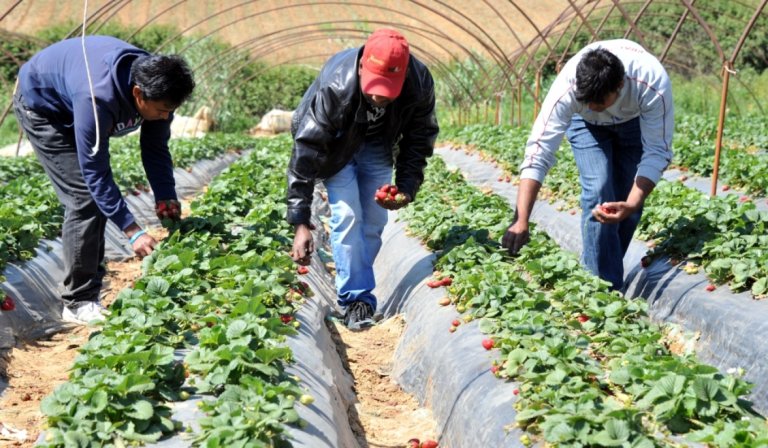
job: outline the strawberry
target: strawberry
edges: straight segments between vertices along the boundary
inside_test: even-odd
[[[383,193],[388,193],[389,191],[390,185],[388,184],[384,184],[386,185],[381,186],[378,191],[385,192]]]
[[[436,448],[438,447],[438,443],[436,441],[430,440],[426,440],[421,444],[421,448]]]
[[[723,190],[721,191],[726,191],[730,190],[730,186],[726,184],[724,185],[723,185],[721,189]]]
[[[441,285],[444,286],[450,286],[452,283],[452,278],[450,277],[446,277],[441,280]]]
[[[750,200],[751,199],[747,196],[741,196],[738,201],[743,203],[745,202],[749,202]]]
[[[294,318],[290,315],[286,314],[281,314],[280,317],[281,321],[285,324],[289,324],[293,319]]]
[[[427,282],[427,286],[431,288],[436,288],[442,286],[442,283],[439,281],[434,280],[432,281]]]
[[[15,303],[12,297],[6,295],[4,299],[0,304],[0,309],[3,311],[13,311],[15,308]]]
[[[460,326],[461,322],[457,319],[454,319],[451,324],[452,324],[452,326],[456,327]]]
[[[683,182],[687,180],[689,178],[685,175],[682,175],[677,179],[681,182]]]
[[[600,205],[599,204],[598,208],[602,213],[607,214],[613,214],[617,213],[617,209],[616,209],[612,207],[607,207]]]
[[[519,389],[515,388],[516,389],[512,389],[514,390],[512,391],[514,395],[519,395]]]
[[[582,314],[578,316],[578,318],[579,322],[584,323],[590,320],[589,316],[585,315],[586,314]]]
[[[451,302],[450,298],[448,297],[444,297],[439,300],[438,304],[442,306],[446,306],[450,304]]]
[[[420,440],[417,438],[413,438],[408,441],[408,448],[419,448],[420,446]]]
[[[641,262],[640,263],[643,268],[647,268],[651,263],[651,259],[649,256],[645,256],[641,258]]]
[[[392,195],[396,195],[398,192],[398,187],[395,185],[391,185],[388,190],[391,196]]]
[[[394,201],[398,204],[403,204],[407,202],[407,197],[405,194],[401,193],[397,193],[394,197]]]
[[[494,343],[493,339],[489,338],[486,338],[482,340],[482,345],[486,350],[490,350],[494,347]]]
[[[308,406],[314,402],[314,397],[310,396],[312,395],[305,394],[301,396],[299,400],[301,404],[306,405]]]
[[[499,371],[499,366],[497,365],[493,365],[490,370],[495,376]]]
[[[453,326],[453,325],[449,327],[449,331],[450,333],[454,333],[456,330],[456,326]]]
[[[711,292],[715,290],[716,288],[716,286],[715,285],[710,283],[705,287],[706,291]]]
[[[304,275],[309,273],[309,270],[307,266],[298,266],[297,271],[298,274],[300,275]]]
[[[387,199],[387,193],[383,191],[378,191],[375,193],[375,197],[378,201],[379,200],[383,201]]]

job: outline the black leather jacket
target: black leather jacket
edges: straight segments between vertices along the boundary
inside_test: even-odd
[[[294,114],[291,129],[294,139],[292,155],[288,169],[287,221],[292,224],[309,224],[315,182],[332,177],[348,163],[364,142],[368,125],[364,100],[359,86],[358,63],[363,48],[345,50],[331,57],[307,91]],[[422,62],[411,55],[407,75],[400,96],[388,106],[383,134],[386,144],[392,148],[396,177],[395,182],[399,189],[414,198],[422,182],[426,159],[431,156],[439,129],[435,115],[434,83],[430,72]]]

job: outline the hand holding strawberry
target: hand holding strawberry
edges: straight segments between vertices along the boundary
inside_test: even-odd
[[[638,209],[632,206],[627,202],[621,202],[608,202],[597,205],[592,211],[593,216],[599,223],[608,224],[617,223],[626,219]]]
[[[402,208],[412,201],[412,198],[407,193],[399,192],[398,187],[395,185],[385,184],[376,191],[375,196],[375,200],[380,206],[389,210],[396,210]]]
[[[161,221],[165,219],[170,219],[174,221],[177,221],[181,219],[181,206],[180,202],[176,200],[171,199],[169,200],[161,200],[156,202],[155,210],[157,216]]]

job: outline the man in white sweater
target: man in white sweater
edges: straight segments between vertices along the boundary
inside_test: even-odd
[[[582,216],[581,221],[583,244],[582,262],[585,267],[620,290],[624,284],[623,258],[641,216],[643,203],[672,159],[671,143],[674,125],[671,87],[669,77],[659,61],[639,45],[629,40],[611,40],[591,43],[569,60],[554,82],[544,101],[527,143],[524,159],[520,167],[520,182],[515,220],[503,237],[502,245],[515,255],[529,240],[529,218],[544,177],[555,162],[555,154],[565,134],[572,147],[580,175]]]

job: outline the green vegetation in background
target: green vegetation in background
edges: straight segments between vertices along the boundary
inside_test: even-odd
[[[11,110],[4,121],[0,125],[0,148],[18,142],[18,128],[15,116],[12,110]],[[0,113],[2,113],[11,101],[11,89],[0,91]]]
[[[111,35],[127,41],[140,48],[153,51],[171,39],[160,51],[164,54],[179,53],[185,57],[194,71],[198,85],[191,99],[179,109],[178,114],[192,116],[201,106],[209,106],[214,110],[215,130],[226,132],[244,131],[254,126],[266,112],[274,108],[292,110],[297,106],[304,92],[316,76],[316,71],[302,66],[283,66],[272,68],[263,62],[252,58],[247,51],[233,51],[231,45],[212,38],[201,40],[196,36],[178,36],[179,30],[174,27],[163,25],[154,25],[143,29],[134,35],[136,28],[110,23],[95,29],[88,30],[88,34]],[[69,22],[48,27],[35,37],[17,36],[13,39],[3,39],[0,47],[15,56],[15,60],[0,55],[0,104],[7,105],[18,68],[18,63],[22,63],[43,47],[64,38],[77,28],[77,23]],[[15,120],[11,114],[0,127],[0,146],[15,142],[18,136]]]

